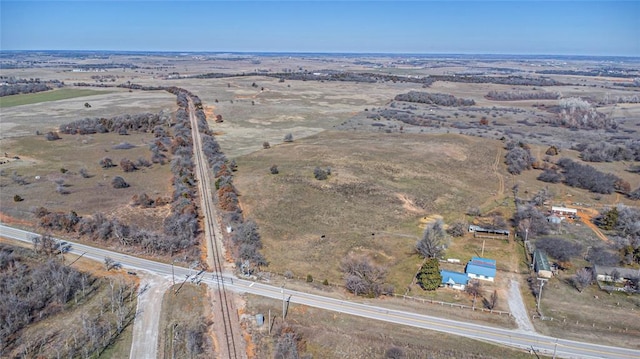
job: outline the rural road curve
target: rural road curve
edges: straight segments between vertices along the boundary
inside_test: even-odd
[[[326,310],[388,322],[442,332],[490,342],[526,350],[533,348],[536,352],[551,356],[567,358],[608,358],[631,359],[640,358],[640,350],[608,346],[550,337],[532,333],[464,322],[358,303],[291,290],[258,282],[240,279],[216,273],[207,272],[203,274],[202,281],[214,287],[223,281],[227,289],[241,293],[248,293],[276,299],[289,298],[291,304],[301,304]],[[71,252],[75,254],[84,254],[85,258],[102,261],[108,256],[119,262],[123,267],[146,271],[171,278],[172,265],[139,258],[85,245],[68,242],[72,244]],[[0,224],[0,236],[31,243],[31,238],[37,234],[6,226]],[[191,276],[196,274],[187,268],[175,267],[176,276]]]

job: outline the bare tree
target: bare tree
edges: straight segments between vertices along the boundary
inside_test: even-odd
[[[108,157],[105,157],[99,161],[100,166],[103,168],[108,168],[113,167],[115,166],[112,160]]]
[[[361,295],[369,297],[376,297],[382,294],[387,294],[390,290],[392,293],[392,288],[384,285],[387,272],[386,268],[374,265],[368,257],[354,257],[350,256],[342,260],[341,269],[345,275],[345,286],[348,290],[357,295]]]
[[[498,295],[497,290],[494,290],[494,291],[489,298],[490,299],[483,299],[483,303],[486,309],[493,310],[496,306],[498,302]]]
[[[82,168],[79,170],[79,174],[84,178],[89,178],[91,177],[86,168]]]
[[[447,237],[444,228],[444,224],[442,220],[438,220],[426,226],[421,239],[417,243],[415,249],[421,255],[426,258],[439,258],[444,252],[447,245]]]
[[[465,292],[472,296],[473,296],[472,308],[476,308],[475,307],[477,296],[481,294],[481,284],[478,280],[474,280],[469,282],[467,286],[465,288]]]
[[[580,268],[573,277],[572,280],[577,290],[581,292],[588,286],[592,284],[594,280],[592,270],[585,268]]]
[[[388,359],[402,359],[406,356],[405,355],[404,351],[400,348],[395,346],[393,346],[386,350],[385,354],[385,358]]]

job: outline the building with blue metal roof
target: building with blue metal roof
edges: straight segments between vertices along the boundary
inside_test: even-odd
[[[467,274],[451,271],[445,270],[441,270],[440,273],[442,277],[442,286],[448,287],[461,290],[464,290],[469,280]]]
[[[496,273],[496,261],[492,259],[483,258],[479,257],[473,257],[467,264],[465,271],[470,279],[471,278],[489,281],[494,281]]]

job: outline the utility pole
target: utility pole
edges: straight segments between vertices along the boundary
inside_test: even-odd
[[[282,313],[283,323],[285,319],[285,294],[284,290],[286,282],[282,285],[281,291],[282,293]]]
[[[484,256],[485,243],[486,239],[483,239],[482,249],[481,253],[481,257],[485,257]]]
[[[175,285],[175,281],[174,266],[174,261],[173,259],[171,264],[172,272],[172,280],[174,287]]]
[[[547,280],[548,279],[541,278],[537,278],[538,281],[540,281],[540,289],[538,294],[538,298],[537,307],[538,312],[540,312],[540,304],[543,287]]]

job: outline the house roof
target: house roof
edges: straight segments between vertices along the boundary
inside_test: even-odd
[[[473,232],[478,232],[491,233],[498,234],[509,235],[509,230],[503,229],[497,229],[485,228],[480,226],[474,225],[469,225],[468,231]]]
[[[555,212],[562,212],[573,213],[577,213],[577,209],[564,207],[556,206],[552,206],[552,211]]]
[[[462,284],[466,285],[467,284],[469,279],[467,275],[468,274],[445,270],[441,270],[440,273],[442,277],[442,284]]]
[[[548,260],[548,259],[545,253],[538,249],[536,249],[533,256],[534,260],[534,266],[536,271],[546,270],[547,271],[551,271],[550,266]]]
[[[496,271],[496,261],[492,259],[483,258],[479,257],[473,257],[468,263],[466,267],[466,273],[470,273],[487,277],[495,277]]]

